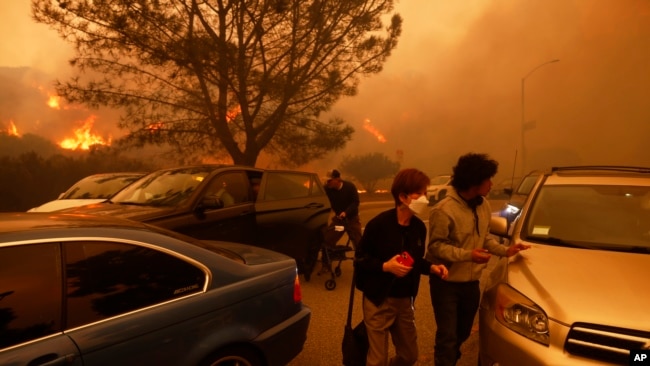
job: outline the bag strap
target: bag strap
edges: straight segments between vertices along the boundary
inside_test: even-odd
[[[350,291],[349,302],[347,318],[347,322],[346,324],[351,327],[352,323],[352,317],[354,298],[355,291],[356,277],[357,273],[356,266],[354,266],[353,269],[353,274],[352,278]]]

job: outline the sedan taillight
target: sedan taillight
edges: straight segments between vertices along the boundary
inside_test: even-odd
[[[296,272],[296,276],[294,282],[294,289],[293,294],[294,302],[297,303],[301,302],[302,298],[302,294],[300,285],[299,276]]]

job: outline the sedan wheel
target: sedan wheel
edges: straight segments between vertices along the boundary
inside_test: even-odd
[[[259,356],[254,350],[241,347],[234,348],[226,349],[217,352],[210,356],[206,361],[202,363],[202,366],[261,366],[264,364]]]

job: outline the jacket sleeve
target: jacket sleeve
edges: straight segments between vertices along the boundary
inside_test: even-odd
[[[483,247],[488,250],[491,254],[503,257],[507,256],[507,247],[499,243],[493,236],[489,234],[490,223],[491,219],[491,206],[489,201],[485,200],[481,212],[482,218],[486,221],[485,228]]]
[[[416,254],[415,259],[415,267],[421,275],[429,275],[431,266],[433,263],[428,260],[424,258],[426,247],[419,250]],[[421,243],[426,243],[426,237],[427,235],[425,226],[423,226],[423,232],[420,236]]]
[[[484,244],[484,248],[485,248],[492,254],[503,257],[507,256],[507,247],[499,243],[492,237],[488,235],[485,240]]]
[[[378,228],[375,222],[371,220],[366,226],[359,244],[355,252],[355,264],[361,269],[366,272],[383,272],[383,262],[378,256],[376,250],[378,232]]]
[[[350,193],[351,197],[351,201],[347,208],[345,209],[346,215],[351,217],[356,216],[359,214],[359,210],[360,200],[357,188],[352,183],[351,185]]]
[[[433,263],[437,263],[449,264],[455,262],[468,261],[472,261],[471,250],[463,249],[461,243],[454,242],[451,235],[454,228],[454,223],[450,216],[442,210],[435,208],[431,211],[429,222],[429,240],[425,255],[425,259]]]

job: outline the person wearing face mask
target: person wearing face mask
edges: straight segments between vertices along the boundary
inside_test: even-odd
[[[434,264],[424,259],[426,235],[426,225],[416,215],[424,216],[428,209],[428,202],[426,198],[426,189],[430,182],[429,176],[419,170],[410,168],[399,171],[392,182],[391,193],[396,206],[379,214],[368,222],[355,253],[356,286],[363,294],[363,317],[369,341],[366,365],[414,365],[418,357],[417,338],[413,304],[419,288],[420,276],[432,274],[445,279],[448,272],[444,265]],[[395,348],[395,356],[389,360],[389,336]]]
[[[491,209],[488,201],[484,198],[490,191],[492,184],[491,178],[497,173],[498,163],[484,154],[469,153],[460,157],[453,171],[451,184],[453,188],[445,197],[432,208],[429,220],[429,240],[425,258],[433,263],[447,264],[449,272],[445,281],[436,276],[430,276],[430,294],[437,327],[436,331],[434,351],[434,365],[439,366],[450,366],[456,364],[461,355],[460,349],[465,340],[470,336],[473,323],[480,299],[479,279],[491,255],[509,257],[531,246],[519,243],[506,247],[489,235]]]

